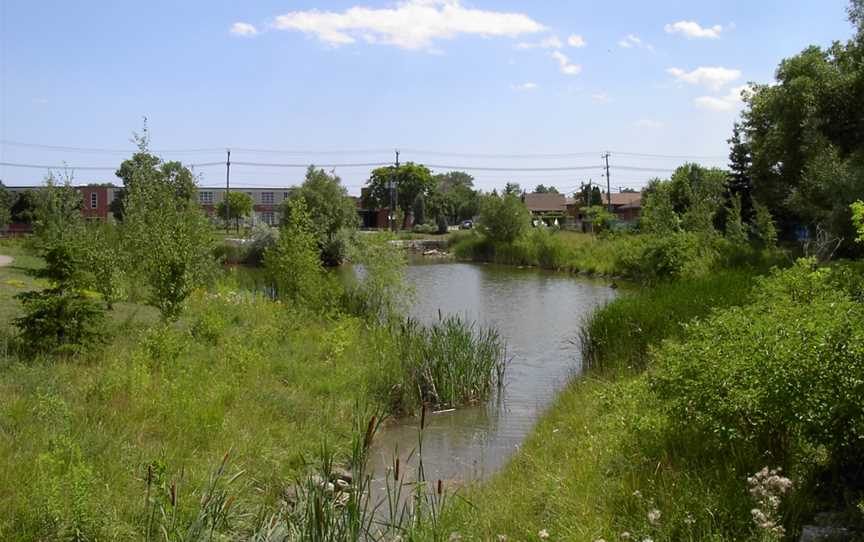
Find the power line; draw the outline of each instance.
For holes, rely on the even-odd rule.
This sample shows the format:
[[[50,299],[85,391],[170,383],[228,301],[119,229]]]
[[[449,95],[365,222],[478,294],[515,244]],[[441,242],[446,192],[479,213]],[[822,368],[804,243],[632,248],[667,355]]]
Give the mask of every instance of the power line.
[[[118,166],[75,166],[66,164],[60,165],[51,165],[23,163],[0,162],[0,166],[15,167],[19,168],[34,169],[59,170],[115,171],[118,169]],[[220,166],[226,163],[222,161],[217,162],[213,162],[195,163],[185,164],[189,167],[199,167]]]
[[[115,149],[88,147],[81,147],[39,144],[4,140],[0,140],[0,145],[58,151],[67,152],[93,153],[110,154],[134,154],[138,149]],[[212,148],[202,148],[198,149],[151,150],[152,153],[175,154],[195,154],[224,152],[224,149]]]
[[[318,168],[333,168],[368,167],[379,167],[392,165],[392,162],[357,163],[320,164],[298,163],[270,163],[248,162],[234,161],[232,165],[264,167],[285,168],[301,168],[305,169],[312,165]]]
[[[495,153],[467,153],[413,149],[404,149],[403,152],[425,155],[436,156],[449,156],[469,158],[496,158],[507,159],[560,158],[565,158],[593,156],[599,153],[595,152],[554,153],[517,154]]]

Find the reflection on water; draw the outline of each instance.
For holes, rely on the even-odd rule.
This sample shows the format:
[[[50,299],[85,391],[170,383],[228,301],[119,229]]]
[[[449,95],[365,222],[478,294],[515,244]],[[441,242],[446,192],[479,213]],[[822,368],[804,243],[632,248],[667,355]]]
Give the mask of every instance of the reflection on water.
[[[406,276],[416,289],[411,315],[423,322],[435,322],[440,311],[444,314],[459,314],[481,325],[495,326],[507,343],[508,356],[512,359],[507,371],[505,388],[501,396],[488,404],[430,415],[424,435],[423,460],[427,479],[464,480],[483,478],[500,468],[527,436],[539,416],[569,379],[580,370],[581,362],[577,338],[582,324],[593,309],[614,296],[614,291],[604,282],[575,278],[564,274],[462,263],[441,263],[430,265],[411,265]],[[404,462],[417,443],[417,420],[406,419],[387,426],[377,436],[372,460],[374,472],[380,477],[391,464],[395,448]]]

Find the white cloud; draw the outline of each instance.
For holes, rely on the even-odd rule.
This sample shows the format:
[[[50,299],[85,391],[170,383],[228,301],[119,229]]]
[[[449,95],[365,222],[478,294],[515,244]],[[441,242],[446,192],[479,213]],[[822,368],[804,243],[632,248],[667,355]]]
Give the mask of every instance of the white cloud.
[[[699,108],[722,112],[736,110],[743,104],[742,92],[750,91],[750,85],[744,85],[732,88],[725,95],[719,97],[715,96],[703,96],[699,97],[694,100],[695,105]]]
[[[549,54],[553,58],[558,61],[561,73],[568,75],[576,75],[580,73],[582,68],[581,65],[571,63],[568,57],[559,51],[555,51]]]
[[[715,39],[719,38],[724,29],[721,25],[715,25],[711,27],[703,27],[694,21],[680,21],[670,24],[666,24],[664,28],[666,33],[673,34],[678,33],[683,35],[689,39]]]
[[[559,49],[563,48],[563,44],[557,36],[550,36],[539,41],[530,43],[526,42],[518,43],[516,46],[517,49]]]
[[[620,48],[642,48],[653,52],[654,50],[653,46],[647,43],[643,42],[643,40],[636,35],[632,34],[629,34],[617,42]]]
[[[518,92],[523,92],[536,90],[538,87],[538,85],[532,82],[526,82],[521,84],[515,85],[511,85],[511,89]]]
[[[240,36],[244,36],[248,37],[256,35],[258,32],[255,26],[251,24],[243,22],[236,22],[232,24],[230,29],[230,33]]]
[[[514,37],[543,31],[546,27],[522,13],[490,11],[466,8],[461,5],[460,0],[404,0],[392,8],[373,8],[358,6],[352,7],[342,12],[312,10],[292,12],[276,17],[272,27],[281,30],[293,30],[315,35],[318,39],[332,46],[337,46],[355,42],[358,37],[369,43],[387,44],[410,50],[432,49],[435,40],[450,39],[462,34],[486,37]]]
[[[575,34],[568,37],[567,43],[572,47],[579,48],[585,47],[587,44],[583,37],[580,35],[575,35]]]
[[[601,103],[607,103],[611,102],[611,99],[606,92],[601,92],[599,93],[594,93],[591,97],[594,102]]]
[[[679,68],[672,67],[665,70],[679,81],[691,84],[696,84],[705,86],[715,91],[719,90],[721,87],[740,78],[742,74],[740,70],[721,67],[699,67],[694,70],[687,72]]]
[[[665,126],[662,122],[650,119],[640,119],[634,123],[634,127],[641,129],[653,129],[651,130],[661,129]]]

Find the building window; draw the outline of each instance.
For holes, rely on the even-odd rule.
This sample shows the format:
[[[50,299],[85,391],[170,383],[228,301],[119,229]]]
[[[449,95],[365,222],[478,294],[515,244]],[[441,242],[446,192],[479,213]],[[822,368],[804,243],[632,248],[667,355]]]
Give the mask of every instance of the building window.
[[[272,192],[262,192],[261,196],[262,198],[262,204],[268,205],[272,205],[274,202],[274,193]]]
[[[289,197],[289,192],[285,191],[287,192],[283,192],[283,200],[287,200]]]
[[[274,214],[272,211],[267,211],[262,213],[261,214],[261,220],[266,224],[272,227],[275,223]]]
[[[203,191],[199,193],[199,204],[209,205],[213,203],[213,193],[209,191]]]
[[[95,210],[98,206],[98,194],[95,192],[91,192],[90,195],[90,208]]]

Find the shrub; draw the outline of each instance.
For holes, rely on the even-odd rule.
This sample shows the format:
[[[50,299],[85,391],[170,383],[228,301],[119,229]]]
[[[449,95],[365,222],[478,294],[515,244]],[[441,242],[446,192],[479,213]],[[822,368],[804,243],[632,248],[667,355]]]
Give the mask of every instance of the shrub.
[[[719,256],[715,246],[714,236],[683,232],[673,234],[662,236],[652,236],[646,243],[642,251],[626,255],[627,259],[621,262],[627,274],[649,281],[669,279],[674,280],[686,277],[695,277],[705,274],[713,268]]]
[[[691,325],[684,341],[665,344],[656,354],[652,388],[665,403],[679,430],[695,432],[706,445],[724,450],[744,449],[757,465],[767,455],[787,468],[799,461],[814,461],[814,451],[822,449],[835,473],[864,485],[864,405],[861,401],[864,386],[859,375],[864,374],[864,308],[833,282],[831,269],[812,269],[813,261],[802,261],[789,270],[775,272],[771,278],[761,280],[756,300],[748,306],[724,310]]]
[[[266,224],[258,224],[252,228],[249,236],[249,240],[248,244],[245,248],[246,253],[243,261],[248,264],[257,265],[263,262],[265,252],[269,249],[275,246],[279,238],[279,230]]]
[[[433,224],[417,224],[413,226],[412,231],[413,233],[424,234],[433,234],[438,233],[438,227]],[[445,229],[446,232],[446,226]]]
[[[532,246],[535,253],[536,261],[539,266],[546,269],[560,269],[566,266],[568,258],[568,253],[567,248],[559,236],[545,228],[536,228],[529,236],[528,241]]]
[[[528,228],[530,219],[530,213],[525,205],[517,195],[507,194],[500,196],[493,193],[484,197],[481,202],[479,222],[478,226],[483,234],[496,242],[511,243],[517,240]]]

